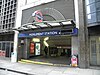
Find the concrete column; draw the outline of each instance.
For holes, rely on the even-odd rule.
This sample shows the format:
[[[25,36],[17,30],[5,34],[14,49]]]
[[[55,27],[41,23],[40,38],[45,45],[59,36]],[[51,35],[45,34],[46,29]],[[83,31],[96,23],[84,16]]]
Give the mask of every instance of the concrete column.
[[[72,45],[71,50],[71,55],[78,55],[78,50],[79,46],[78,42],[79,44],[78,37],[79,36],[72,36],[71,41],[71,47]]]
[[[29,58],[29,49],[30,43],[29,39],[25,38],[24,41],[25,45],[24,43],[24,48],[23,53],[24,51],[23,55],[24,53],[24,58],[27,59]]]
[[[78,0],[74,0],[75,13],[75,16],[76,28],[80,29],[79,28],[79,13],[78,4]]]
[[[14,33],[14,40],[13,53],[11,55],[11,62],[17,62],[17,54],[18,42],[18,36],[19,32],[15,30],[14,31],[15,35]]]
[[[85,4],[85,0],[78,0],[78,6],[79,12],[78,10],[79,14],[79,36],[78,34],[79,40],[79,67],[82,68],[88,68],[89,66],[89,51],[88,47],[89,49],[88,44],[88,33],[87,24],[86,11]]]

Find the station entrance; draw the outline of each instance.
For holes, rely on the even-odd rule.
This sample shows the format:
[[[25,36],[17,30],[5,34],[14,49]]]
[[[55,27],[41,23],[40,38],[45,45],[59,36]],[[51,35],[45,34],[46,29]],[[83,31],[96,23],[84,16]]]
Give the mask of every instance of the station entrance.
[[[21,39],[21,43],[20,48],[22,49],[18,50],[22,52],[20,52],[21,58],[21,59],[25,59],[33,61],[41,62],[45,62],[49,63],[58,64],[70,65],[71,51],[71,36],[63,35],[59,35],[61,36],[47,36],[37,37],[27,38],[26,43],[28,44],[25,44],[25,39],[22,41]],[[25,48],[27,47],[27,50]],[[26,50],[27,51],[27,55],[26,52]]]
[[[19,40],[18,41],[18,60],[22,60],[22,59],[35,61],[40,62],[46,62],[54,64],[63,64],[68,65],[72,64],[69,62],[71,61],[70,59],[72,54],[77,54],[78,48],[77,50],[77,45],[78,44],[74,45],[74,42],[77,43],[77,40],[73,37],[75,36],[76,38],[78,30],[75,26],[74,22],[72,21],[49,21],[51,22],[46,21],[48,22],[38,23],[40,22],[33,23],[28,25],[28,24],[23,25],[19,28],[20,30],[20,32],[18,36]]]

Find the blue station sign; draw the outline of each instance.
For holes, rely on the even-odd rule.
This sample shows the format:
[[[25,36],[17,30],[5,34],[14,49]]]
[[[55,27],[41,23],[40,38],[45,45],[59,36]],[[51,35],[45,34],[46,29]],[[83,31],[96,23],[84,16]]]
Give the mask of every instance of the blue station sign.
[[[62,34],[61,30],[55,30],[42,32],[37,32],[25,33],[19,33],[19,36],[17,37],[29,37],[42,36],[50,36],[63,35],[77,35],[78,34],[78,30],[79,29],[75,28],[71,31],[73,32],[67,32],[63,34]]]
[[[39,32],[27,33],[20,33],[18,37],[29,37],[42,36],[49,36],[60,35],[62,33],[58,30],[53,30],[55,31],[49,31],[43,32]]]

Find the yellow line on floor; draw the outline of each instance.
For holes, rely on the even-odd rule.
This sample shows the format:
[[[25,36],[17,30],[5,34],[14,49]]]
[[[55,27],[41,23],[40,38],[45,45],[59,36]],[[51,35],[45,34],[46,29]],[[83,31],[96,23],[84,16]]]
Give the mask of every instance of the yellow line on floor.
[[[25,63],[27,62],[17,61],[20,63]]]
[[[38,64],[51,66],[66,66],[68,65],[62,64],[55,64],[51,63],[41,62],[29,60],[21,59],[22,60],[17,62],[22,63],[29,63]]]
[[[49,65],[50,65],[50,66],[54,64],[51,63],[41,62],[28,60],[21,59],[20,63],[21,62],[24,62],[29,63],[38,64]]]

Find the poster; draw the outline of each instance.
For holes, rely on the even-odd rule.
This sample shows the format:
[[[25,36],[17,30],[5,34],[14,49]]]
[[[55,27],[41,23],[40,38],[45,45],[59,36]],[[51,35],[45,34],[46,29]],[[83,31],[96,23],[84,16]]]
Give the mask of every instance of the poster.
[[[30,54],[34,54],[35,46],[36,45],[32,42],[31,44],[30,42]]]
[[[40,43],[36,43],[35,50],[35,55],[40,55]]]

